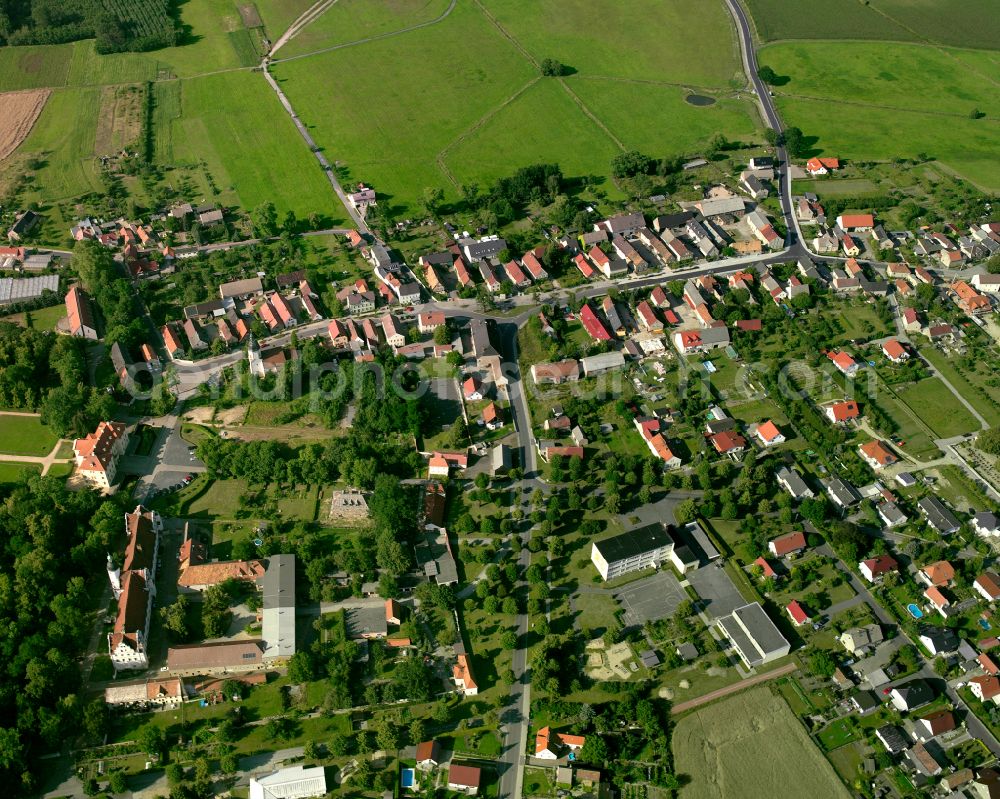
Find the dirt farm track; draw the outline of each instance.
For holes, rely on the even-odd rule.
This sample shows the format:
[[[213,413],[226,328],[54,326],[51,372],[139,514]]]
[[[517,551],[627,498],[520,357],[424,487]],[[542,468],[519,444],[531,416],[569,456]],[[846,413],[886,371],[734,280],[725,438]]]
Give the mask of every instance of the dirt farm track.
[[[4,109],[0,117],[0,163],[12,154],[28,135],[39,116],[50,94],[48,88],[16,92],[0,93],[0,108]]]

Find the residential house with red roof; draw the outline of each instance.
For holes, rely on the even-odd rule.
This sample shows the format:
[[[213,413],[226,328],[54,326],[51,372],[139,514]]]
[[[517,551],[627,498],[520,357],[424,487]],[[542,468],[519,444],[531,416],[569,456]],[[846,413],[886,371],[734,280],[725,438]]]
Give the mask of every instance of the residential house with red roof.
[[[91,340],[97,340],[98,335],[91,302],[89,295],[78,285],[73,285],[65,296],[65,304],[67,315],[67,330],[71,336],[80,337]]]
[[[993,675],[975,676],[969,680],[968,686],[974,696],[982,702],[992,701],[995,704],[1000,704],[1000,678]]]
[[[453,681],[463,692],[467,696],[473,696],[478,694],[478,685],[473,676],[467,655],[463,653],[458,655],[456,664],[453,667]]]
[[[755,435],[765,447],[773,446],[782,443],[786,440],[784,436],[772,420],[768,420],[756,427]]]
[[[718,453],[733,456],[741,454],[746,449],[746,441],[742,435],[730,430],[726,430],[711,436],[709,440]]]
[[[650,305],[645,299],[635,307],[635,311],[639,318],[639,323],[643,328],[651,333],[663,333],[663,324]]]
[[[156,593],[155,579],[158,557],[159,535],[163,528],[162,520],[156,512],[137,506],[133,512],[125,514],[127,540],[122,569],[116,568],[109,554],[108,561],[108,576],[117,604],[117,611],[113,629],[108,635],[108,653],[116,672],[124,670],[143,670],[149,667],[147,648],[153,600]]]
[[[858,403],[852,400],[847,401],[835,402],[824,407],[824,412],[828,419],[834,423],[843,424],[860,417],[860,411]]]
[[[504,264],[504,269],[509,280],[518,288],[524,288],[531,285],[531,281],[522,269],[515,259]]]
[[[839,158],[824,158],[812,157],[806,163],[806,170],[809,175],[814,176],[825,175],[832,171],[840,168]]]
[[[495,403],[491,401],[484,409],[481,416],[481,422],[488,430],[493,431],[500,429],[504,426],[504,422],[501,416],[499,409]]]
[[[991,304],[988,298],[976,291],[974,288],[964,281],[958,280],[951,285],[951,289],[954,293],[958,305],[965,312],[972,315],[978,315],[989,313],[991,309]]]
[[[573,260],[575,265],[584,277],[588,279],[592,278],[596,272],[583,254],[577,254]]]
[[[754,561],[754,565],[761,568],[761,578],[763,579],[776,578],[777,573],[768,561],[761,556]]]
[[[837,369],[843,374],[847,376],[853,376],[860,368],[858,363],[847,353],[843,351],[829,351],[827,356]]]
[[[859,446],[859,453],[864,461],[874,470],[878,470],[896,463],[898,459],[896,455],[891,451],[881,442],[877,440],[873,440]]]
[[[452,761],[449,767],[447,786],[448,790],[459,792],[472,796],[478,795],[481,781],[481,769],[476,766],[458,764]]]
[[[650,295],[649,301],[654,307],[659,308],[668,307],[670,302],[664,289],[660,286],[655,286]]]
[[[793,600],[786,605],[786,610],[796,628],[812,621],[809,616],[798,602],[797,600]]]
[[[540,281],[548,278],[548,274],[539,259],[545,248],[539,247],[524,254],[521,260],[521,265],[533,281]]]
[[[556,760],[564,756],[567,751],[574,752],[579,752],[584,745],[586,740],[585,736],[580,736],[557,732],[546,726],[537,731],[534,753],[535,758],[546,760]]]
[[[584,302],[580,310],[579,316],[580,320],[588,334],[596,341],[612,341],[612,336],[599,318],[587,302]]]
[[[474,375],[467,378],[463,384],[463,392],[466,400],[471,401],[481,401],[484,397],[483,388],[480,379]]]
[[[866,232],[871,230],[874,226],[874,216],[871,214],[865,214],[842,214],[836,218],[836,224],[842,230],[848,232]]]
[[[973,588],[988,602],[993,602],[1000,599],[1000,578],[994,572],[985,572],[974,579]]]
[[[804,532],[800,531],[796,531],[778,537],[769,541],[768,548],[773,556],[781,558],[803,551],[807,546],[807,541]]]
[[[863,577],[870,583],[873,583],[885,574],[894,571],[898,571],[898,562],[890,555],[885,554],[858,563],[858,568]]]
[[[918,569],[917,578],[929,586],[935,586],[939,587],[950,586],[955,577],[955,571],[953,566],[947,561],[942,560],[927,565]]]

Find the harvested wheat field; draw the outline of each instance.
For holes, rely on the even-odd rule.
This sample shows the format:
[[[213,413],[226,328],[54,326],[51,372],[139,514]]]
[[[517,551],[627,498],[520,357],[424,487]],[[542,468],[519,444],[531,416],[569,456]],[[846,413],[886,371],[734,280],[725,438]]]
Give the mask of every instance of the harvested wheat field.
[[[764,687],[741,693],[732,698],[708,706],[678,721],[673,737],[673,746],[677,773],[689,776],[691,781],[680,792],[681,799],[714,799],[721,796],[739,796],[745,799],[846,799],[849,795],[830,764],[821,753],[783,699]]]
[[[0,162],[12,154],[28,135],[39,116],[50,94],[48,89],[33,90],[4,93],[0,93],[0,108],[4,108],[4,112],[0,117]]]

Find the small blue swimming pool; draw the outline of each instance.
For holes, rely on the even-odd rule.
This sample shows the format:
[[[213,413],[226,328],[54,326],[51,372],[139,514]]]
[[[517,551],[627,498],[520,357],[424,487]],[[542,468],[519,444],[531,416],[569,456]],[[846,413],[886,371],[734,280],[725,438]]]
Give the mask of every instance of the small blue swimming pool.
[[[412,788],[415,783],[415,770],[411,768],[403,768],[401,774],[401,786],[404,788]]]
[[[992,628],[990,622],[985,619],[981,618],[978,621],[979,624],[984,631],[988,631]]]
[[[907,609],[911,616],[915,619],[920,619],[924,615],[922,610],[915,603],[911,603],[907,605]]]

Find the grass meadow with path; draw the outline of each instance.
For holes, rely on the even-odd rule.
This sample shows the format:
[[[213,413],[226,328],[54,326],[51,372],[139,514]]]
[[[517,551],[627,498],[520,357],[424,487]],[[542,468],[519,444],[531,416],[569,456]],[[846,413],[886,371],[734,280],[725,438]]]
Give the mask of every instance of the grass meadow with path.
[[[641,149],[656,157],[694,153],[716,132],[745,141],[760,138],[751,103],[730,98],[731,84],[740,73],[732,24],[722,2],[706,4],[694,15],[682,1],[629,0],[613,5],[575,0],[526,3],[521,0],[458,0],[454,10],[438,23],[394,37],[275,64],[272,71],[321,146],[347,168],[349,182],[365,180],[394,203],[414,209],[425,187],[443,187],[448,197],[457,198],[459,184],[488,182],[538,160],[558,162],[567,176],[598,175],[610,196],[621,196],[607,178],[611,158],[622,149]],[[338,15],[353,21],[361,11],[356,3],[336,4],[316,24],[318,29],[336,30]],[[408,11],[400,25],[437,17],[437,3],[397,2]],[[545,58],[559,59],[572,73],[563,79],[541,78],[538,63]],[[683,100],[693,90],[719,98],[715,105],[696,109]],[[665,48],[662,41],[682,23],[688,33]],[[279,57],[304,49],[309,27]],[[376,15],[361,31],[381,30],[385,21]],[[621,24],[607,25],[609,12]]]

